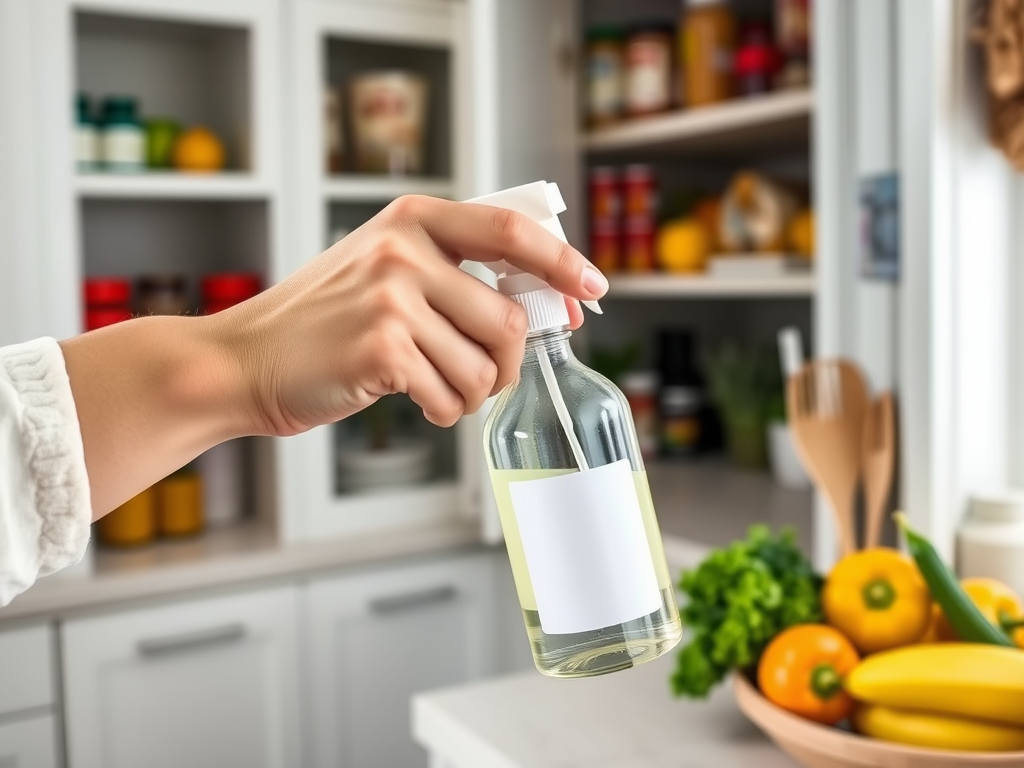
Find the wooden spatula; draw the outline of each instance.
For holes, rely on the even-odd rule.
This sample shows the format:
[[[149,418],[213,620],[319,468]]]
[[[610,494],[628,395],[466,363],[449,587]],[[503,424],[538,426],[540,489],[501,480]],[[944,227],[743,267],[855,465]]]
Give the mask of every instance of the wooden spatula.
[[[842,360],[816,360],[806,364],[787,382],[787,403],[790,426],[798,452],[814,483],[828,500],[836,517],[843,555],[855,552],[854,500],[861,467],[861,448],[868,395],[864,378],[852,363]]]
[[[894,406],[892,393],[887,391],[880,394],[871,404],[866,414],[862,436],[862,463],[866,517],[864,547],[869,548],[879,546],[882,528],[893,479],[896,449]]]

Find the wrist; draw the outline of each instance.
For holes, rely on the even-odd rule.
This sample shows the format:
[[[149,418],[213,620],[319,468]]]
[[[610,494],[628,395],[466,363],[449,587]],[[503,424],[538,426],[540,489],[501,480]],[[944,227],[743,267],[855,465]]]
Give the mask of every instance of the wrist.
[[[214,406],[219,413],[213,418],[222,432],[221,441],[243,436],[268,434],[260,407],[254,372],[256,365],[255,349],[247,329],[247,323],[238,322],[234,311],[226,310],[214,315],[195,318],[202,375],[198,382],[199,390],[193,393],[207,407]]]

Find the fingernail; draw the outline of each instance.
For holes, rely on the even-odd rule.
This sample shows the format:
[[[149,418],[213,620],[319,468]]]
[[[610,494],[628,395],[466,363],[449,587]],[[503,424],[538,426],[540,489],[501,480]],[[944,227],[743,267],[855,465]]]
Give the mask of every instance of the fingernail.
[[[590,294],[596,298],[603,296],[609,288],[609,284],[607,279],[595,266],[587,264],[582,277],[583,288]]]

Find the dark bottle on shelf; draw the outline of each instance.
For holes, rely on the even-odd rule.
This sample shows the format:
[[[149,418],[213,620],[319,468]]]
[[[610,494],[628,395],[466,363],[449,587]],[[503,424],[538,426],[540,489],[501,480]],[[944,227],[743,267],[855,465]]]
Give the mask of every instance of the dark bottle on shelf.
[[[665,330],[658,334],[658,357],[661,385],[659,393],[660,439],[661,453],[666,456],[692,456],[699,453],[702,443],[705,403],[703,382],[694,364],[694,344],[692,334],[686,330]]]

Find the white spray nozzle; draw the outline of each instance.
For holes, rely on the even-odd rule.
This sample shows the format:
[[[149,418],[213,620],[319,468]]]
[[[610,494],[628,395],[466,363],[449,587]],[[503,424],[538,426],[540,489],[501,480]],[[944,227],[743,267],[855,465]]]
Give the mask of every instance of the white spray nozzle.
[[[498,276],[498,290],[525,306],[529,318],[531,331],[563,326],[568,324],[568,314],[564,307],[562,295],[553,289],[543,280],[504,261],[500,260],[482,264]],[[557,215],[567,208],[556,183],[539,181],[472,199],[467,202],[505,208],[516,211],[533,219],[563,242],[568,242]],[[601,314],[602,310],[596,301],[581,302],[592,311]]]

